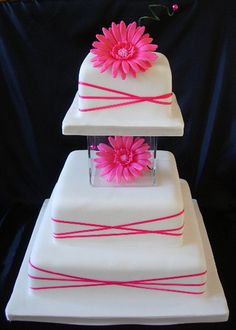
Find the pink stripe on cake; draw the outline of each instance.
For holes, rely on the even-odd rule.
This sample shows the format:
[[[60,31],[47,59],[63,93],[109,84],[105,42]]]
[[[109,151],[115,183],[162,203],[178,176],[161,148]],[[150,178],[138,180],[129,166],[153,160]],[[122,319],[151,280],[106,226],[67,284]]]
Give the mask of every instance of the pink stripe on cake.
[[[133,288],[137,288],[141,289],[162,291],[169,292],[187,294],[193,294],[197,295],[202,294],[206,291],[202,290],[196,291],[191,290],[191,289],[203,287],[206,283],[204,280],[198,283],[194,282],[196,278],[202,277],[207,274],[206,270],[202,272],[197,273],[180,275],[154,278],[146,279],[125,281],[105,280],[101,280],[67,274],[62,273],[42,268],[35,266],[29,259],[29,264],[31,269],[37,271],[40,275],[35,276],[28,273],[29,278],[37,281],[68,282],[74,282],[81,283],[75,285],[71,284],[65,285],[60,284],[54,285],[46,285],[32,286],[31,289],[34,290],[62,289],[67,288],[81,288],[93,286],[123,286]],[[193,278],[193,283],[177,282],[171,282],[174,280],[188,279],[189,278]],[[48,276],[49,275],[53,275],[53,277]],[[44,276],[45,273],[47,276]]]
[[[78,96],[82,99],[101,100],[127,100],[127,102],[116,103],[109,105],[105,105],[87,108],[81,109],[78,111],[85,112],[108,109],[123,106],[127,106],[133,104],[144,102],[148,102],[165,105],[169,105],[173,102],[168,100],[172,97],[173,93],[167,93],[162,95],[154,96],[142,96],[131,94],[126,92],[113,89],[102,86],[96,85],[90,83],[84,82],[79,82],[78,85],[83,85],[92,88],[102,90],[108,92],[117,94],[123,96],[96,96],[80,95]],[[163,100],[167,100],[168,101],[163,101]]]
[[[123,224],[112,226],[78,221],[78,222],[66,220],[62,220],[54,218],[51,218],[53,222],[64,224],[73,225],[77,225],[91,227],[93,228],[88,229],[84,229],[72,231],[54,233],[53,236],[58,239],[67,238],[97,237],[118,236],[130,235],[145,234],[155,234],[171,236],[182,236],[182,231],[184,225],[179,226],[179,227],[164,229],[153,230],[137,228],[135,226],[139,225],[168,220],[180,216],[184,213],[184,210],[180,211],[180,212],[170,215],[153,219],[139,221]],[[103,233],[108,230],[114,230],[119,231],[114,233]],[[99,232],[98,234],[95,232]]]

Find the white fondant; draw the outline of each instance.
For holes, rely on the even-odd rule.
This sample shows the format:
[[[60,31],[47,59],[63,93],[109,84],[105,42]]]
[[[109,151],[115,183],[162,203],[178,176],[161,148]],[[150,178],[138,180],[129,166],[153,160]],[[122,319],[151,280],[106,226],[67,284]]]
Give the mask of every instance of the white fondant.
[[[101,74],[98,68],[93,67],[91,60],[94,56],[93,54],[89,53],[84,60],[80,68],[79,75],[79,82],[91,83],[92,84],[111,89],[128,93],[139,96],[157,96],[173,92],[172,91],[172,80],[170,67],[167,59],[162,53],[157,53],[158,57],[156,61],[152,62],[152,67],[144,72],[139,72],[135,78],[128,74],[124,81],[120,77],[112,78],[111,69]],[[120,103],[130,101],[128,100],[111,100],[87,99],[79,98],[79,109],[83,109],[111,105],[115,103]],[[116,93],[89,87],[90,86],[79,85],[79,94],[82,96],[123,96]],[[137,103],[122,107],[118,112],[113,113],[113,116],[121,116],[120,111],[127,111],[127,114],[132,115],[136,111],[142,112],[141,108],[143,104]],[[146,113],[155,114],[157,112],[160,105],[154,103],[146,102]],[[165,105],[165,111],[169,114],[172,105]]]
[[[83,96],[121,96],[114,93],[92,88],[87,86],[79,85],[79,90],[72,104],[63,121],[63,134],[70,135],[76,134],[81,135],[126,135],[149,136],[182,136],[184,124],[180,110],[175,97],[176,96],[172,96],[172,105],[163,105],[150,102],[143,102],[114,108],[84,112],[78,110],[83,109],[117,103],[118,102],[127,102],[127,100],[123,101],[112,100],[84,99],[80,98],[79,94]],[[135,79],[129,76],[124,81],[119,77],[113,79],[109,71],[101,74],[98,69],[93,67],[91,61],[91,53],[86,57],[80,69],[79,77],[79,81],[90,83],[133,94],[140,96],[157,96],[172,92],[172,82],[171,73],[168,61],[163,54],[158,53],[158,59],[154,62],[152,67],[143,73],[139,73]],[[169,99],[163,101],[169,101]]]
[[[200,229],[205,253],[207,261],[208,277],[207,294],[197,296],[167,293],[158,293],[151,295],[146,291],[141,290],[131,291],[131,295],[123,297],[122,295],[114,296],[114,290],[105,291],[102,295],[94,294],[93,290],[79,290],[76,295],[70,295],[73,290],[61,291],[50,291],[33,294],[29,293],[28,272],[28,260],[39,228],[45,216],[48,201],[45,201],[38,218],[11,296],[6,308],[6,316],[9,321],[26,321],[47,322],[71,324],[101,325],[120,324],[157,324],[155,325],[186,323],[205,322],[218,322],[227,321],[229,313],[225,296],[218,275],[210,245],[201,215],[195,200],[194,207],[197,217],[197,225]]]
[[[88,157],[86,151],[74,151],[69,156],[64,166],[53,194],[51,212],[52,218],[76,222],[81,222],[112,226],[153,219],[173,215],[181,212],[184,208],[180,186],[178,173],[174,156],[168,151],[157,151],[157,181],[156,185],[145,187],[92,187],[89,182]],[[135,235],[103,237],[98,238],[98,240],[105,240],[112,245],[114,240],[118,240],[122,242],[130,242],[127,244],[137,244],[141,245],[146,238],[150,241],[154,241],[157,248],[160,244],[175,246],[182,244],[182,236],[172,236],[156,234],[141,235]],[[134,228],[152,230],[180,228],[183,224],[183,214],[171,219],[133,226]],[[85,229],[91,229],[91,227],[83,227],[76,225],[53,222],[53,233],[68,232]],[[81,240],[85,241],[85,238],[74,238],[72,239],[65,239],[65,244],[81,244]],[[121,231],[112,229],[105,231],[105,234],[110,233],[117,233]],[[90,241],[95,239],[90,237]]]
[[[139,243],[136,241],[134,245],[130,239],[121,241],[113,238],[112,245],[108,240],[95,238],[91,239],[82,239],[77,246],[69,244],[55,244],[52,239],[49,229],[50,223],[50,208],[46,213],[43,221],[37,235],[31,255],[31,260],[32,264],[40,268],[52,271],[76,276],[102,280],[128,281],[135,280],[193,274],[204,272],[207,268],[200,235],[195,213],[192,205],[190,192],[186,182],[182,180],[182,185],[184,198],[186,225],[183,246],[178,248],[167,248],[163,246],[157,248],[155,239],[145,235]],[[133,288],[110,286],[108,287],[99,287],[87,288],[94,295],[99,295],[108,294],[114,290],[114,296],[121,295],[126,299],[126,296],[137,294],[141,298],[143,294],[152,296],[158,293],[151,290],[144,290]],[[29,282],[32,287],[56,285],[64,285],[56,281],[50,281],[31,278]],[[179,278],[170,282],[187,283],[193,283],[197,284],[205,282],[207,275],[191,278]],[[29,266],[29,274],[36,277],[45,275]],[[79,294],[81,289],[86,291],[86,288],[81,288],[76,290],[68,289],[63,289],[64,291],[69,290],[69,294],[72,296]],[[207,288],[205,284],[201,286],[191,287],[191,291],[203,291]],[[56,277],[54,276],[46,273],[46,277]],[[45,295],[52,294],[50,293],[44,293]]]

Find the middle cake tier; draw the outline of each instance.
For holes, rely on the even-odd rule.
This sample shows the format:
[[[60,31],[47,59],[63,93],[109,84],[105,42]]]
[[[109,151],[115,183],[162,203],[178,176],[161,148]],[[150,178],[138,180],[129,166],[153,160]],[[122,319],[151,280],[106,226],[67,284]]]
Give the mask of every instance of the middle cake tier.
[[[100,237],[112,243],[114,237],[122,241],[127,240],[131,244],[148,240],[155,240],[155,245],[166,246],[180,246],[182,243],[182,239],[184,227],[184,209],[179,177],[174,156],[168,151],[157,151],[157,184],[149,187],[94,187],[89,184],[89,172],[87,151],[74,151],[69,156],[65,164],[55,188],[51,200],[51,217],[53,236],[56,241],[73,244],[77,244],[85,238]]]

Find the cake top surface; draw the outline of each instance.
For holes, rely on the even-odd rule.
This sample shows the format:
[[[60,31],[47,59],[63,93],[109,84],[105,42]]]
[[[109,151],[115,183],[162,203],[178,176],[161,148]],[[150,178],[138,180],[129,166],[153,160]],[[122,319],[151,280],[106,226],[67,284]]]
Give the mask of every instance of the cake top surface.
[[[113,23],[109,29],[102,28],[104,35],[96,35],[98,40],[93,43],[93,48],[84,60],[80,68],[78,83],[78,92],[63,122],[63,133],[67,135],[123,135],[170,136],[182,136],[184,125],[180,110],[175,97],[172,92],[172,77],[168,60],[163,54],[155,52],[157,45],[151,44],[152,39],[148,33],[144,34],[145,27],[137,27],[135,22],[130,24],[126,27],[125,22],[118,24]]]

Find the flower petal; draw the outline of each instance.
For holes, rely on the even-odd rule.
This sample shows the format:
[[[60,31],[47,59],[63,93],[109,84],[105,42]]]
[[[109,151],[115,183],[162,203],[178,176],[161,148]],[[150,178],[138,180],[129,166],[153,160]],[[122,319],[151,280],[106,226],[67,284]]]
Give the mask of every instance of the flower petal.
[[[157,59],[157,55],[156,53],[148,52],[142,52],[144,53],[140,53],[138,57],[138,59],[140,59],[145,61],[147,60],[151,61],[155,61]]]
[[[132,162],[130,166],[134,168],[139,171],[142,171],[143,167],[141,164],[133,162],[133,164]]]
[[[110,51],[111,49],[107,44],[100,42],[96,41],[95,40],[92,44],[93,47],[101,50]]]
[[[98,58],[100,57],[96,56],[92,58],[91,61],[91,62],[95,62],[96,61],[100,59]],[[93,53],[94,49],[90,49],[92,50],[89,52]]]
[[[128,136],[123,136],[121,137],[122,139],[122,144],[124,148],[126,145],[126,141],[127,143]]]
[[[110,172],[107,177],[108,178],[106,178],[108,182],[111,182],[114,177],[116,173],[116,167],[114,167]]]
[[[152,164],[150,160],[146,159],[140,159],[138,160],[139,164],[140,164],[144,166],[148,166]]]
[[[108,58],[104,63],[100,71],[102,73],[105,71],[113,64],[114,60],[113,58]]]
[[[141,69],[147,70],[151,65],[148,61],[146,61],[138,59],[137,61],[136,59],[136,62],[139,66]]]
[[[142,37],[143,38],[149,38],[150,37],[149,33],[145,33]]]
[[[126,141],[126,145],[125,146],[127,150],[131,150],[130,149],[133,143],[133,137],[132,136],[128,136]]]
[[[119,24],[116,25],[113,21],[112,23],[112,26],[111,27],[113,35],[116,41],[119,42],[121,41],[121,38],[119,28]]]
[[[128,62],[130,66],[134,71],[134,72],[138,72],[139,70],[139,66],[137,65],[138,64],[133,61],[134,60],[129,60]]]
[[[145,152],[149,149],[149,145],[143,145],[141,146],[135,150],[135,153],[138,153],[136,154]]]
[[[128,74],[129,72],[130,67],[127,61],[125,60],[123,60],[122,63],[122,68],[125,74]]]
[[[115,61],[112,66],[112,75],[114,79],[117,75],[118,73],[118,72],[121,62],[122,61]]]
[[[131,68],[130,67],[130,72],[133,77],[136,78],[136,72]]]
[[[130,23],[127,28],[127,40],[130,41],[131,41],[135,33],[136,29],[136,22],[132,22],[134,23]]]
[[[135,167],[129,166],[129,170],[131,174],[135,177],[142,175],[140,174],[142,173],[134,168]]]
[[[138,27],[132,39],[132,44],[137,45],[135,44],[139,41],[143,34],[145,30],[145,28],[143,25],[142,27]]]
[[[97,34],[96,37],[100,42],[101,44],[105,43],[103,44],[107,45],[109,49],[113,49],[111,48],[115,45],[110,41],[111,40],[107,38],[103,35],[101,35]]]
[[[125,71],[124,73],[122,66],[120,69],[120,75],[123,81],[124,79],[125,81],[126,77]]]
[[[108,137],[108,139],[111,145],[114,149],[115,152],[116,146],[116,142],[115,137],[110,137],[112,136]]]
[[[114,164],[111,164],[107,165],[105,168],[104,166],[104,170],[99,173],[100,176],[104,176],[110,173],[114,168]]]
[[[131,150],[135,150],[143,144],[145,140],[143,139],[145,138],[136,138],[134,143],[131,148]]]
[[[137,161],[141,159],[147,159],[151,157],[152,156],[150,152],[146,152],[139,154],[135,155],[135,160]]]
[[[115,148],[116,147],[115,140],[113,137],[109,136],[108,139],[112,147]]]
[[[153,38],[146,38],[142,37],[138,43],[136,45],[137,49],[138,48],[144,45],[149,44],[153,41]]]
[[[93,49],[90,51],[94,54],[99,56],[99,61],[103,55],[105,60],[106,60],[108,56],[110,57],[109,53],[105,50],[99,49]]]
[[[101,143],[98,145],[98,148],[100,151],[109,152],[113,153],[113,149],[109,146],[107,144]]]
[[[156,50],[157,49],[157,45],[153,44],[147,44],[142,46],[138,49],[143,52],[144,51],[151,51],[151,52]]]
[[[116,149],[117,148],[121,148],[122,146],[122,141],[123,143],[121,136],[115,136]]]
[[[125,167],[123,171],[123,176],[126,182],[132,182],[136,179],[135,178],[131,172],[130,171],[128,167]]]
[[[126,30],[126,26],[123,20],[122,22],[121,20],[120,25],[120,32],[121,40],[122,42],[126,42],[127,41]]]
[[[116,183],[120,183],[122,178],[123,168],[124,167],[120,164],[119,164],[116,171],[115,178]]]
[[[116,42],[115,38],[114,38],[112,33],[108,30],[106,28],[102,28],[103,33],[106,38],[110,40],[110,41],[113,45],[113,47],[116,43]]]
[[[103,63],[103,61],[97,61],[93,62],[93,67],[100,67]]]
[[[111,162],[104,162],[102,163],[96,164],[96,166],[94,167],[99,168],[103,168],[111,164],[109,163]]]
[[[114,158],[114,150],[111,154],[111,152],[107,152],[99,151],[100,152],[96,152],[96,154],[99,158],[103,158],[107,160],[110,159],[108,160],[113,160]]]

